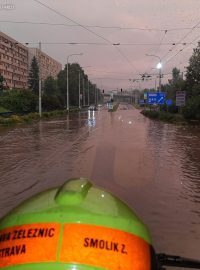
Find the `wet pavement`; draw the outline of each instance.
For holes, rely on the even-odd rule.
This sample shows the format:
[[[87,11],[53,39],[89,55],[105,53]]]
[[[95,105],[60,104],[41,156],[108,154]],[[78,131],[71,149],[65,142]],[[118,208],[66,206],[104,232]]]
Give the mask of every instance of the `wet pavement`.
[[[63,118],[40,122],[32,125],[18,126],[10,128],[0,128],[0,216],[2,216],[25,199],[43,190],[60,185],[69,178],[84,177],[90,178],[95,183],[119,196],[133,208],[149,227],[152,234],[154,244],[158,252],[173,253],[184,256],[198,258],[200,253],[200,126],[176,125],[153,121],[146,118],[130,105],[126,104],[121,104],[116,112],[112,113],[103,108],[96,112],[89,111],[69,115]]]

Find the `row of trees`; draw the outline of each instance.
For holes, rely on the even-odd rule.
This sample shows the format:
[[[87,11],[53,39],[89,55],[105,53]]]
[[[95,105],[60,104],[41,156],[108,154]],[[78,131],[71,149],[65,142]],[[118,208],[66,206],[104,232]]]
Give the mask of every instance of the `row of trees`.
[[[39,79],[39,66],[36,58],[33,57],[29,73],[28,79],[28,83],[30,91],[19,90],[11,91],[7,91],[1,95],[0,104],[4,104],[4,106],[13,111],[17,112],[21,111],[22,113],[30,111],[38,110]],[[69,92],[69,102],[70,106],[79,106],[79,84],[80,82],[81,101],[81,105],[88,105],[88,96],[89,98],[89,103],[93,104],[101,98],[100,90],[93,84],[89,80],[87,75],[82,68],[77,62],[72,64],[68,64]],[[56,79],[50,76],[46,80],[42,81],[42,108],[46,111],[66,108],[66,104],[67,98],[66,94],[67,90],[67,64],[64,69],[65,70],[60,71]],[[3,83],[4,81],[2,76],[0,76],[0,90],[4,89]],[[28,99],[30,102],[27,103]]]
[[[91,83],[88,78],[81,66],[77,62],[72,64],[68,64],[69,91],[69,102],[70,106],[79,106],[79,83],[80,85],[80,90],[82,99],[81,100],[81,105],[88,105],[88,95],[90,104],[95,103],[95,99],[100,98],[100,90],[96,88],[96,85]],[[67,66],[66,64],[64,70],[60,71],[56,79],[50,76],[46,80],[42,82],[43,102],[43,107],[48,110],[54,109],[65,108],[66,106],[67,95],[66,91],[67,87]],[[29,75],[28,83],[30,88],[36,96],[38,95],[39,83],[39,67],[36,58],[33,58]],[[89,94],[87,93],[89,88]]]

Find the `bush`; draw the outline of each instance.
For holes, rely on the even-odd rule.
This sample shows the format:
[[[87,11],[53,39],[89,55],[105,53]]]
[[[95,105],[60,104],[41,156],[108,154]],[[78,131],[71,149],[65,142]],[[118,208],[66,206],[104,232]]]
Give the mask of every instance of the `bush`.
[[[168,106],[166,104],[161,106],[160,105],[160,110],[163,111],[171,113],[178,113],[178,108],[175,103],[175,101],[173,101],[172,105]]]
[[[170,113],[164,112],[160,112],[159,117],[159,119],[165,121],[170,122],[174,120],[174,115]]]
[[[62,109],[62,105],[58,97],[54,96],[50,96],[44,95],[42,97],[42,106],[43,110],[48,111],[56,110],[61,109]]]
[[[0,106],[0,113],[4,113],[8,112],[8,109],[4,108],[5,107]]]
[[[183,122],[184,119],[183,119],[182,115],[178,114],[173,114],[168,112],[160,111],[156,111],[144,110],[140,112],[143,114],[143,115],[152,119],[157,119],[162,121],[171,122]]]
[[[183,109],[183,114],[186,119],[200,120],[200,96],[195,96],[197,97],[192,97],[187,103],[185,107]]]
[[[11,90],[11,91],[4,93],[0,98],[0,105],[5,107],[15,113],[19,113],[22,114],[35,111],[37,103],[37,97],[31,92],[27,90]]]
[[[21,117],[16,115],[13,115],[8,118],[6,118],[0,117],[0,124],[5,125],[13,124],[18,123],[23,123],[23,121]]]
[[[157,111],[144,110],[140,112],[142,113],[142,114],[150,118],[154,119],[158,119],[159,117],[159,112]]]

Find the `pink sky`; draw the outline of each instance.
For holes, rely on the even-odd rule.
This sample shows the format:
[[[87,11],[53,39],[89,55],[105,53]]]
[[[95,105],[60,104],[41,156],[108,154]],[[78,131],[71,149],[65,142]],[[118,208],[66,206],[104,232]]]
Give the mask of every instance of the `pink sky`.
[[[144,72],[157,74],[158,70],[154,70],[159,58],[146,56],[146,54],[154,54],[161,58],[163,63],[163,67],[162,72],[169,75],[164,75],[163,80],[165,83],[171,77],[170,73],[173,67],[177,66],[181,71],[185,71],[184,67],[188,65],[188,60],[192,53],[193,48],[196,47],[200,36],[200,0],[105,0],[60,0],[56,1],[50,0],[38,0],[42,3],[61,14],[56,13],[33,0],[0,0],[0,18],[1,31],[11,36],[21,42],[36,43],[29,46],[37,46],[38,41],[42,41],[42,48],[45,52],[61,62],[64,67],[68,55],[75,53],[83,53],[83,56],[78,56],[70,57],[70,61],[79,62],[81,66],[85,67],[86,72],[93,83],[97,83],[98,87],[107,90],[111,90],[123,88],[129,90],[139,86],[138,82],[134,83],[129,81],[129,79],[139,79]],[[66,24],[69,26],[57,25],[19,24],[8,23],[4,21],[14,21],[45,22],[53,24]],[[97,28],[89,26],[94,26],[155,29],[169,30],[167,32],[163,31],[148,30],[148,31],[132,29]],[[141,88],[152,87],[157,83],[155,75],[151,81],[139,83]],[[45,43],[68,43],[72,42],[81,43],[98,43],[98,44],[89,45],[45,44]],[[12,10],[1,9],[4,4],[12,4],[15,8]],[[185,45],[181,44],[175,46],[171,45],[180,41],[183,43],[194,43]],[[195,29],[182,29],[185,28],[191,28],[195,26]],[[85,28],[78,26],[78,24],[85,26]],[[169,31],[175,28],[180,28],[177,30]],[[119,43],[119,46],[111,45]],[[69,24],[77,25],[72,27]]]

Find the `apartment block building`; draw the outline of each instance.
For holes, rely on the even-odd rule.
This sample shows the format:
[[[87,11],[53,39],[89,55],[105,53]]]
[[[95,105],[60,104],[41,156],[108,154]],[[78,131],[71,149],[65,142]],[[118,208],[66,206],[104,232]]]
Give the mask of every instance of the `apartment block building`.
[[[39,64],[39,54],[40,56],[40,67],[42,80],[44,80],[49,76],[56,78],[57,74],[62,70],[62,64],[57,61],[42,51],[40,52],[38,48],[29,48],[27,47],[0,31],[0,74],[4,76],[4,81],[5,89],[28,89],[28,77],[29,71],[33,57],[35,56]]]
[[[21,44],[12,38],[1,32],[0,33],[0,74],[3,75],[5,81],[4,82],[5,88],[10,89],[14,88],[25,89],[27,88],[28,66],[28,48],[22,44]]]
[[[52,76],[55,79],[60,71],[62,70],[62,64],[57,61],[42,51],[40,52],[41,51],[37,48],[29,48],[29,68],[30,68],[33,57],[35,56],[38,62],[38,64],[40,60],[41,76],[42,80],[45,80],[48,76]]]

